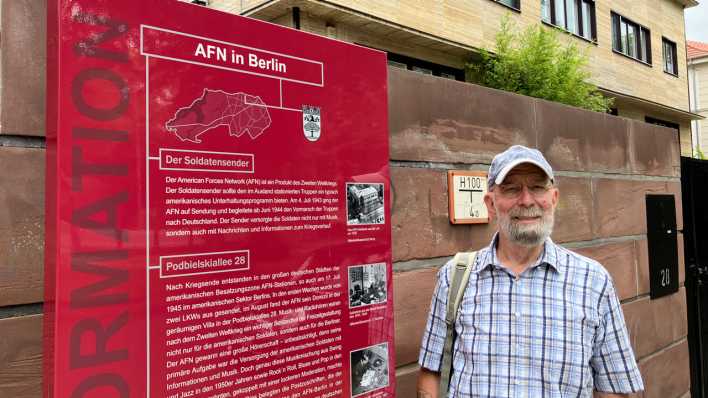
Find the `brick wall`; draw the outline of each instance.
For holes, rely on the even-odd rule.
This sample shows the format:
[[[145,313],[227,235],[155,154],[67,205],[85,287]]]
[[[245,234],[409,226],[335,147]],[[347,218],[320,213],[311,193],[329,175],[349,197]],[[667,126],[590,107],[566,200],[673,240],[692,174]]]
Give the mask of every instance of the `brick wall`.
[[[446,169],[486,169],[493,155],[513,143],[522,143],[542,148],[557,171],[561,195],[555,239],[603,262],[615,279],[645,381],[648,397],[678,397],[688,391],[688,358],[684,288],[672,296],[652,301],[648,299],[648,266],[643,194],[666,192],[680,196],[678,144],[670,130],[620,118],[585,112],[564,106],[474,86],[390,69],[390,128],[393,189],[394,296],[396,315],[396,348],[399,398],[414,397],[417,351],[437,267],[456,251],[483,246],[489,240],[493,226],[451,226],[447,219]],[[0,87],[0,358],[0,397],[33,398],[41,396],[43,265],[44,160],[44,2],[35,0],[9,0],[1,2],[2,60]],[[681,222],[681,208],[676,218]]]
[[[448,220],[446,173],[448,169],[486,170],[494,155],[514,143],[530,145],[542,150],[556,171],[560,197],[553,240],[604,263],[614,279],[621,300],[632,342],[646,385],[645,397],[681,397],[689,391],[689,375],[682,235],[678,236],[680,292],[657,300],[649,300],[648,254],[646,232],[645,193],[672,193],[676,198],[678,229],[682,229],[679,146],[675,132],[669,129],[619,117],[585,111],[553,103],[444,79],[435,78],[391,68],[389,72],[389,103],[393,200],[392,215],[398,397],[414,397],[417,353],[438,267],[457,251],[479,248],[489,243],[494,225],[451,225]]]

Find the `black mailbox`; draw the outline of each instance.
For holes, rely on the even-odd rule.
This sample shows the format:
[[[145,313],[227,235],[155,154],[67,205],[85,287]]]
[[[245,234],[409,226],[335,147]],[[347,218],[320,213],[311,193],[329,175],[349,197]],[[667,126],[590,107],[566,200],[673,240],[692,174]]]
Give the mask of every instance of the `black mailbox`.
[[[677,237],[674,195],[646,195],[646,207],[650,286],[650,298],[655,299],[676,292],[678,288],[678,260]]]

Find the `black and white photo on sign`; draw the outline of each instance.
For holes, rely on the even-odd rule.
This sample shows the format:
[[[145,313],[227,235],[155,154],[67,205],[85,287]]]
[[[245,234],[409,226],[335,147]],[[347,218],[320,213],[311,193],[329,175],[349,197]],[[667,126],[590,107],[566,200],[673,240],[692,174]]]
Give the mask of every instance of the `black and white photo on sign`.
[[[348,268],[349,279],[348,280],[350,308],[381,303],[386,302],[387,296],[386,263],[375,263],[371,264],[357,265]]]
[[[385,222],[384,213],[384,188],[383,184],[374,183],[370,184],[357,184],[347,183],[347,225],[376,224],[382,224]]]
[[[378,389],[389,386],[388,355],[388,345],[386,342],[376,345],[350,352],[350,362],[352,389],[351,389],[353,397]]]

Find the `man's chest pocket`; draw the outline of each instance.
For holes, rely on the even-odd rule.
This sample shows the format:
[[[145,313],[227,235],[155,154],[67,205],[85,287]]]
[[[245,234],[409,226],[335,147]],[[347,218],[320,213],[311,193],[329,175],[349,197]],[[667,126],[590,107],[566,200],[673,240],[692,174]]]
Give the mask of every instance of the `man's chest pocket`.
[[[544,368],[555,370],[555,374],[565,381],[570,377],[574,379],[587,370],[592,352],[593,342],[598,324],[598,316],[589,309],[585,309],[580,305],[562,305],[544,318],[535,319],[532,323],[530,338],[541,344],[545,353],[543,357],[545,361],[540,365]]]
[[[478,353],[500,350],[504,343],[494,336],[502,332],[499,327],[505,322],[502,318],[504,315],[495,312],[496,306],[492,307],[493,303],[475,294],[469,294],[464,297],[459,309],[456,327],[458,338],[463,345],[465,355],[480,354]],[[489,345],[496,340],[496,344]]]
[[[463,299],[457,318],[456,329],[466,352],[473,353],[483,351],[491,355],[508,353],[511,347],[538,353],[545,348],[544,360],[581,363],[588,359],[591,354],[592,345],[598,324],[598,317],[591,309],[561,301],[545,306],[522,305],[501,297],[494,300],[473,294]],[[527,353],[531,358],[535,354]]]

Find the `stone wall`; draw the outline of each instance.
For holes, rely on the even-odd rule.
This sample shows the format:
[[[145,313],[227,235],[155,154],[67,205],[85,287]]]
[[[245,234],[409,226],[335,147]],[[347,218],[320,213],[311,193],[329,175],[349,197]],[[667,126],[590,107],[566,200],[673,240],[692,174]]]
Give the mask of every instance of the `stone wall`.
[[[669,192],[677,196],[677,218],[681,224],[678,144],[673,131],[639,122],[595,113],[466,84],[389,69],[391,164],[394,194],[393,203],[394,286],[398,398],[414,397],[417,353],[437,267],[456,251],[483,246],[490,238],[493,226],[453,226],[448,222],[446,169],[486,169],[493,155],[515,142],[540,147],[556,169],[562,196],[554,239],[602,261],[615,279],[647,388],[646,397],[676,397],[689,390],[685,292],[683,285],[677,294],[657,300],[648,300],[648,269],[644,199],[645,193]],[[41,397],[43,268],[44,156],[44,6],[40,0],[6,0],[1,2],[2,55],[0,113],[0,322],[0,397],[31,398]],[[682,254],[682,240],[679,234],[679,250]]]
[[[561,194],[553,240],[599,261],[611,272],[621,300],[632,342],[646,385],[645,397],[679,397],[689,391],[689,375],[682,235],[678,236],[680,292],[655,300],[649,300],[648,253],[646,233],[645,193],[673,193],[677,204],[678,230],[682,229],[679,144],[675,132],[669,129],[619,117],[585,111],[558,104],[468,84],[426,76],[391,68],[389,72],[389,102],[392,185],[394,193],[392,218],[398,397],[413,397],[418,368],[415,363],[438,267],[457,251],[477,249],[489,243],[494,225],[451,225],[448,220],[447,185],[446,172],[450,169],[486,170],[494,155],[512,144],[524,144],[540,148],[555,169]]]
[[[0,242],[0,397],[41,397],[42,361],[43,250],[44,196],[44,103],[45,81],[45,1],[27,0],[0,1],[2,45],[0,88]]]

